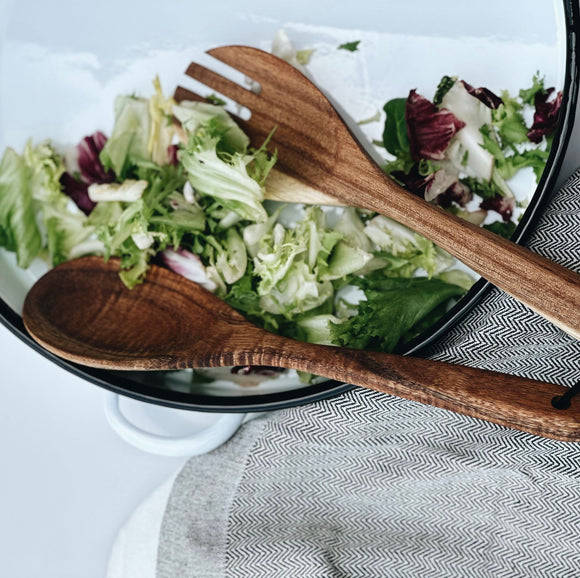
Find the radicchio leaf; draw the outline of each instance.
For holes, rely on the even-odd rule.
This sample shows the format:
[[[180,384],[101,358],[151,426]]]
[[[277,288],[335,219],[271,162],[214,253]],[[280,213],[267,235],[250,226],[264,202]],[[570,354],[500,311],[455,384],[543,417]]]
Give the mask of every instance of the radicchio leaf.
[[[179,145],[175,144],[169,146],[167,151],[168,163],[170,165],[177,165],[179,161],[178,155],[179,149]]]
[[[432,177],[432,175],[423,176],[418,173],[417,168],[417,164],[414,164],[408,173],[401,170],[399,171],[393,171],[390,176],[399,183],[406,189],[415,194],[422,197],[427,184]]]
[[[214,292],[217,288],[217,284],[208,277],[206,269],[198,255],[181,248],[172,249],[168,248],[163,251],[160,255],[161,261],[168,269],[202,286],[208,290]]]
[[[499,194],[494,197],[484,199],[480,204],[480,208],[486,210],[493,210],[500,214],[504,222],[510,221],[515,207],[515,198],[511,197],[505,197]]]
[[[444,208],[447,208],[451,206],[455,203],[461,207],[465,207],[465,205],[473,199],[473,193],[467,186],[458,181],[457,181],[436,197],[437,204]]]
[[[60,182],[66,195],[72,199],[72,200],[85,215],[89,215],[97,204],[91,200],[88,194],[88,189],[89,185],[65,171],[61,177]]]
[[[82,179],[89,184],[96,183],[102,184],[114,182],[115,178],[115,174],[111,171],[106,171],[100,161],[99,156],[108,138],[103,133],[98,131],[92,135],[84,138],[78,145],[78,163]]]
[[[94,183],[101,184],[115,182],[115,174],[111,171],[106,171],[100,161],[99,155],[108,138],[101,132],[97,132],[92,135],[86,137],[78,144],[73,153],[74,160],[78,166],[78,171],[70,169],[62,175],[61,182],[64,191],[86,215],[90,214],[96,204],[89,198],[88,191],[89,186]]]
[[[535,96],[535,111],[533,120],[533,124],[527,135],[530,141],[536,144],[540,143],[544,137],[552,133],[555,129],[562,102],[562,92],[560,91],[556,94],[555,98],[549,101],[548,100],[555,88],[551,88],[545,91],[538,91]]]
[[[424,197],[425,190],[429,182],[434,178],[434,174],[422,175],[419,171],[419,163],[415,163],[411,168],[408,173],[401,171],[394,171],[390,173],[390,176],[402,185],[406,189],[418,196]]]
[[[490,109],[496,109],[504,102],[501,98],[488,89],[484,87],[475,88],[466,82],[465,81],[461,81],[468,93],[478,99]]]
[[[460,182],[457,176],[451,174],[442,169],[424,176],[420,172],[418,168],[419,164],[415,164],[407,174],[402,171],[394,171],[391,175],[393,178],[402,184],[404,188],[430,202],[434,202],[440,206],[446,208],[450,207],[454,203],[463,207],[474,197],[470,187]]]
[[[446,149],[453,136],[466,125],[446,109],[438,109],[431,101],[411,90],[407,99],[406,108],[406,118],[410,147],[411,157],[416,161],[421,159],[440,160],[444,158]]]
[[[457,176],[450,174],[443,170],[439,170],[434,174],[434,178],[427,184],[425,192],[425,199],[429,201],[433,201],[438,205],[444,208],[451,207],[453,203],[463,207],[473,198],[473,194],[468,186],[460,182]]]

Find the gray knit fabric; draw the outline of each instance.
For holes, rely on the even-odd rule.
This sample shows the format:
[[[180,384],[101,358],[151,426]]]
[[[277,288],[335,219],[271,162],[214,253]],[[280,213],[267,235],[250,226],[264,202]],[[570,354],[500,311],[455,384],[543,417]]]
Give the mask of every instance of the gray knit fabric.
[[[157,573],[159,578],[228,577],[379,577],[560,578],[580,576],[580,551],[574,543],[580,531],[580,445],[543,439],[447,411],[356,388],[339,397],[310,405],[284,410],[248,423],[228,444],[208,455],[190,459],[174,485],[161,530]],[[571,385],[580,379],[580,344],[498,290],[492,289],[464,319],[424,354],[430,357]],[[573,176],[549,205],[528,245],[538,252],[580,272],[580,171]]]

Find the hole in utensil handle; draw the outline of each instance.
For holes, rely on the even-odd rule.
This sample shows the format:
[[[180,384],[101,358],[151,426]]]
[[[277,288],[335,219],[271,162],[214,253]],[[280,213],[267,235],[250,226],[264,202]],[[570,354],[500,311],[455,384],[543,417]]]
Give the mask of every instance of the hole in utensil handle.
[[[560,396],[555,396],[551,401],[551,405],[555,408],[560,410],[564,410],[569,408],[571,404],[571,400],[576,394],[580,392],[580,380],[564,394]]]

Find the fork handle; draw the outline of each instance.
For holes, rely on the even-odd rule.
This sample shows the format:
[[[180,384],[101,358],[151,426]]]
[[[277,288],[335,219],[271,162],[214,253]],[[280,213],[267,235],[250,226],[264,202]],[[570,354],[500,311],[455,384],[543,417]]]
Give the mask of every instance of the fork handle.
[[[268,347],[260,362],[266,365],[282,366],[327,377],[373,390],[438,407],[537,435],[563,441],[580,441],[580,399],[573,399],[568,409],[558,409],[552,405],[552,400],[570,392],[569,388],[512,375],[425,359],[321,345],[307,344],[269,334]]]
[[[365,175],[355,185],[361,194],[363,188],[364,208],[388,215],[429,239],[486,279],[530,308],[576,339],[580,339],[580,275],[523,247],[462,219],[406,191],[393,182],[370,160],[365,168]]]

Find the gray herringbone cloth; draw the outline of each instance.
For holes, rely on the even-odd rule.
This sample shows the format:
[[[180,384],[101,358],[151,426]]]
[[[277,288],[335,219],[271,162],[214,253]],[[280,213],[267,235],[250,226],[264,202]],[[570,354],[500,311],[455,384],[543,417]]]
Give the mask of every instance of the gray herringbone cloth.
[[[157,570],[159,578],[242,577],[368,577],[419,578],[580,577],[580,445],[547,440],[421,404],[358,389],[334,399],[281,411],[248,423],[232,441],[209,455],[193,458],[185,465],[174,486],[162,525]],[[426,353],[429,357],[570,385],[579,379],[580,344],[495,288],[456,327]],[[580,272],[580,170],[553,199],[528,243],[535,251]]]

